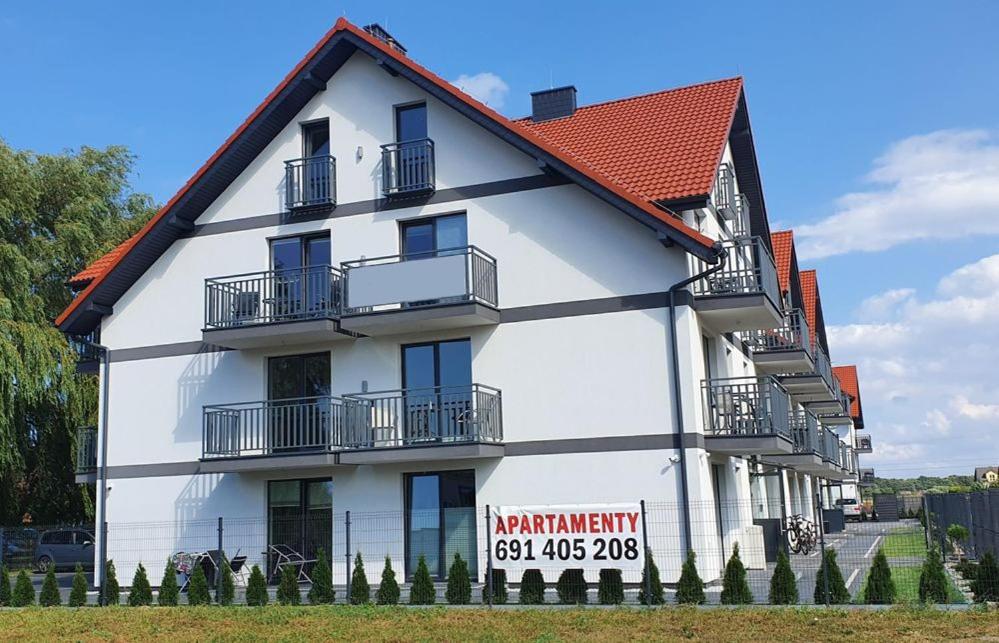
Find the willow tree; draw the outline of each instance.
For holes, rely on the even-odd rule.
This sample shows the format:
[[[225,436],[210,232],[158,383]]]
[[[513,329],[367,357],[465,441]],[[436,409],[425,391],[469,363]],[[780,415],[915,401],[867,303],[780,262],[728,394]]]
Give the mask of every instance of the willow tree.
[[[96,422],[97,384],[95,376],[76,374],[74,355],[52,321],[73,297],[65,282],[72,275],[134,233],[155,211],[150,197],[132,192],[128,182],[135,158],[123,147],[89,148],[50,155],[14,150],[0,139],[0,525],[30,521],[36,524],[88,518],[92,511],[91,494],[74,483],[75,429]]]

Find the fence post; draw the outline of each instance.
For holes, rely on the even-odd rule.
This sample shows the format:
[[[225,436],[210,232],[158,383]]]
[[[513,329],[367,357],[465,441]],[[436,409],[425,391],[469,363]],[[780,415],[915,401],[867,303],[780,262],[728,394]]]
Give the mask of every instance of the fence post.
[[[351,556],[350,533],[351,520],[350,519],[350,512],[348,509],[345,513],[345,546],[346,550],[345,554],[346,562],[346,585],[345,594],[348,605],[350,602],[351,570]]]
[[[824,524],[822,511],[821,492],[821,481],[816,486],[817,490],[815,499],[817,504],[816,512],[818,529],[820,541],[820,555],[822,560],[821,565],[823,576],[823,586],[824,604],[829,607],[831,600],[829,582],[829,571],[827,567],[826,551],[824,535]]]
[[[218,562],[216,570],[216,603],[220,603],[220,599],[222,594],[223,566],[225,563],[223,549],[223,516],[218,516]]]
[[[485,508],[486,530],[487,557],[486,578],[486,585],[485,590],[487,593],[487,601],[490,608],[493,606],[493,572],[492,559],[491,536],[491,524],[490,505],[487,504]]]
[[[105,593],[107,562],[107,548],[108,524],[105,520],[100,526],[101,538],[101,542],[99,560],[99,569],[95,575],[95,580],[99,578],[99,583],[96,588],[98,591],[98,606],[106,606]]]
[[[646,504],[644,498],[640,502],[642,521],[642,531],[644,559],[644,588],[647,606],[652,606],[651,583],[651,578],[649,562],[650,562],[650,554],[648,541],[646,515]],[[685,551],[682,556],[686,556]]]
[[[928,550],[932,545],[932,541],[929,528],[929,515],[927,499],[927,495],[924,493],[921,500],[922,502],[923,518],[924,538]]]

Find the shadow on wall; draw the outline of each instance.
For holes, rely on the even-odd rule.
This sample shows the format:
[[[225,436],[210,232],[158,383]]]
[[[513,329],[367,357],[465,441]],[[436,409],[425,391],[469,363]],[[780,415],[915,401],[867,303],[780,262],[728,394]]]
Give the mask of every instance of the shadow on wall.
[[[210,384],[218,367],[225,357],[225,351],[215,351],[203,346],[200,351],[194,355],[178,379],[177,408],[177,424],[174,431],[175,442],[201,441],[202,407],[209,404],[221,404],[239,401],[224,399],[208,399],[215,396]]]

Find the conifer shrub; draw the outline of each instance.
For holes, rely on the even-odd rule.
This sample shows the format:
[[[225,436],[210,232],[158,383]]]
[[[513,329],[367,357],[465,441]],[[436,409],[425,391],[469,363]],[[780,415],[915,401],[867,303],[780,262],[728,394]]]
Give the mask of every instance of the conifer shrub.
[[[13,590],[10,605],[14,607],[24,607],[34,605],[35,601],[35,592],[31,581],[26,571],[22,569],[17,576]]]
[[[864,604],[891,604],[895,602],[896,596],[896,587],[891,576],[891,571],[884,552],[880,547],[874,558],[864,590]]]
[[[356,605],[366,604],[370,602],[370,586],[368,581],[366,575],[361,554],[358,552],[355,557],[351,579],[350,594],[350,603]]]
[[[120,586],[117,579],[115,566],[113,560],[109,559],[106,564],[105,569],[105,576],[103,586],[101,589],[103,599],[106,606],[120,605]]]
[[[483,603],[488,603],[491,594],[492,604],[506,604],[508,601],[508,594],[506,572],[504,569],[499,569],[493,568],[491,571],[491,584],[484,587],[483,596]]]
[[[78,563],[76,566],[72,583],[72,587],[68,602],[69,607],[79,607],[86,606],[87,602],[87,598],[88,584],[82,566]]]
[[[209,605],[211,602],[211,597],[206,576],[201,564],[195,566],[188,585],[188,604],[193,606],[196,605]]]
[[[282,605],[299,605],[301,602],[301,598],[298,580],[298,571],[293,565],[284,565],[281,569],[281,574],[276,594],[277,602]]]
[[[539,569],[527,569],[523,572],[520,584],[519,603],[533,605],[542,604],[545,602],[544,597],[546,586],[542,573]]]
[[[975,577],[971,584],[971,588],[976,602],[992,602],[999,601],[999,567],[992,552],[986,552],[982,557],[979,563]]]
[[[145,568],[140,562],[137,567],[135,572],[127,599],[128,605],[133,606],[147,606],[152,604],[152,591]]]
[[[851,598],[838,564],[836,551],[830,547],[825,550],[823,565],[819,565],[813,596],[814,604],[825,604],[826,600],[825,594],[826,588],[825,576],[828,572],[829,604],[848,604]]]
[[[228,560],[223,559],[219,572],[221,575],[221,586],[216,588],[216,604],[225,606],[230,605],[234,602],[235,596],[235,581],[231,566]]]
[[[312,586],[307,595],[309,602],[314,605],[323,604],[332,604],[335,600],[335,592],[333,586],[332,573],[332,569],[324,548],[320,548],[317,553],[317,561],[311,575],[312,579]]]
[[[172,560],[168,558],[161,582],[157,598],[157,604],[163,606],[177,606],[179,599],[179,588],[176,578],[176,570]]]
[[[725,568],[722,591],[720,598],[721,603],[730,605],[747,604],[753,603],[753,596],[747,581],[746,571],[739,555],[739,548],[737,542],[733,548],[733,552]]]
[[[392,567],[390,557],[386,556],[379,586],[376,592],[376,602],[380,605],[394,605],[398,604],[400,597],[400,590],[395,573]]]
[[[12,593],[9,572],[5,566],[0,561],[0,607],[11,605]]]
[[[948,582],[942,559],[936,547],[931,547],[928,551],[920,573],[919,582],[919,598],[922,603],[947,603],[949,598],[948,591]]]
[[[790,605],[799,603],[799,594],[795,578],[787,555],[782,549],[778,554],[774,572],[771,579],[768,599],[771,605]]]
[[[266,580],[258,565],[253,565],[247,582],[246,595],[246,604],[249,606],[266,606],[269,601],[269,597]]]
[[[417,567],[410,590],[410,604],[417,605],[433,605],[436,601],[436,591],[426,563],[425,557],[420,554]]]
[[[456,552],[451,566],[448,572],[447,585],[445,595],[446,600],[450,604],[469,604],[471,600],[471,583],[467,564],[462,558],[458,552]]]
[[[706,599],[704,591],[704,584],[698,573],[696,566],[696,555],[693,550],[689,550],[686,559],[682,567],[681,574],[677,587],[676,600],[678,604],[703,604]],[[658,581],[658,570],[656,570],[656,578]],[[660,585],[660,603],[662,593]]]
[[[588,601],[587,593],[588,585],[585,579],[583,570],[570,568],[563,570],[556,583],[556,592],[559,598],[560,603],[565,604],[586,604]]]
[[[61,605],[61,599],[55,573],[55,564],[50,564],[47,569],[39,597],[39,605],[46,607],[58,606]]]
[[[624,600],[624,592],[622,574],[620,569],[602,569],[599,571],[598,586],[598,602],[603,605],[620,605]]]

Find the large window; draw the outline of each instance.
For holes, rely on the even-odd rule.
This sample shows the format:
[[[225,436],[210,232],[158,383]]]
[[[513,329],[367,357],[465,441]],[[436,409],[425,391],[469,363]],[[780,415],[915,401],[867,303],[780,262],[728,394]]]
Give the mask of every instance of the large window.
[[[467,236],[467,224],[465,214],[456,214],[403,222],[401,226],[401,254],[410,259],[416,259],[447,254],[447,250],[466,247],[468,243]]]
[[[275,581],[281,571],[276,567],[279,557],[277,552],[289,550],[301,554],[307,559],[315,559],[319,548],[324,548],[329,556],[332,549],[332,481],[328,479],[308,480],[281,480],[268,482],[268,576]]]
[[[274,317],[294,318],[325,314],[336,301],[338,288],[332,281],[329,266],[331,262],[331,244],[329,234],[274,239],[271,243],[271,263],[275,276],[273,293],[265,293],[274,309]]]
[[[415,570],[420,556],[424,557],[431,574],[441,579],[446,577],[448,568],[456,552],[468,562],[469,572],[474,580],[477,576],[477,553],[475,483],[474,470],[464,470],[430,473],[408,474],[405,478],[406,510],[406,575],[411,577]]]
[[[331,406],[329,398],[331,385],[330,352],[311,354],[273,357],[268,360],[268,417],[270,448],[272,452],[283,452],[324,449],[329,445],[331,423],[335,409]]]
[[[424,441],[443,441],[467,438],[468,422],[472,407],[472,376],[470,339],[405,345],[402,350],[404,399],[404,439],[409,443]]]

